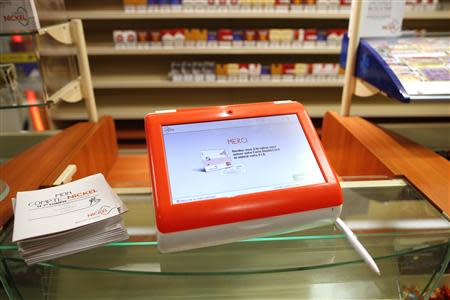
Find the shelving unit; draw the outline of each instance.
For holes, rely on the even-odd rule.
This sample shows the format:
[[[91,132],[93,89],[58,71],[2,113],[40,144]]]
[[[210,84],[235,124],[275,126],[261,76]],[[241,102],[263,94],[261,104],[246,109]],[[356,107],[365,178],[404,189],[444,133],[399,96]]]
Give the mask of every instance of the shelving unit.
[[[37,107],[44,107],[62,102],[75,103],[84,100],[86,114],[84,118],[94,122],[98,120],[90,69],[86,48],[86,44],[82,22],[79,18],[70,21],[37,28],[27,32],[1,33],[9,39],[3,41],[9,45],[5,49],[5,53],[1,53],[2,62],[9,68],[5,72],[9,79],[3,81],[9,85],[21,88],[21,84],[15,82],[16,78],[16,66],[25,63],[32,63],[36,65],[35,69],[37,73],[28,77],[34,77],[35,84],[23,83],[24,87],[28,86],[28,92],[20,91],[21,96],[14,100],[8,100],[11,102],[2,103],[0,109],[11,109],[30,108],[30,111]],[[70,54],[76,58],[76,66],[71,60],[43,62],[39,53],[39,48],[25,51],[17,51],[21,46],[10,46],[10,38],[18,37],[22,40],[22,35],[30,37],[29,41],[35,41],[38,45],[40,40],[45,40],[58,47],[70,47]],[[39,129],[44,130],[40,114],[34,109],[36,119],[40,125]],[[37,70],[40,63],[39,73]]]
[[[81,18],[87,20],[99,20],[150,19],[349,19],[349,12],[343,11],[332,11],[292,12],[236,12],[232,11],[226,12],[208,11],[202,12],[198,11],[188,12],[148,12],[138,13],[140,12],[130,13],[124,12],[122,8],[117,7],[116,9],[71,10],[67,12],[67,18]],[[449,19],[449,11],[430,11],[428,12],[407,12],[405,18],[411,20]],[[56,14],[50,12],[42,15],[42,20],[51,20],[57,17]]]
[[[96,93],[96,98],[99,115],[111,115],[117,120],[142,119],[142,115],[152,110],[161,110],[176,109],[181,107],[188,108],[210,105],[220,105],[224,103],[233,104],[260,101],[267,101],[271,99],[286,99],[289,92],[284,89],[266,89],[262,88],[258,99],[251,97],[257,89],[220,89],[214,89],[218,96],[211,100],[208,96],[209,90],[206,94],[199,92],[196,88],[188,92],[192,94],[181,102],[178,100],[187,92],[183,89],[176,89],[171,93],[171,97],[166,96],[158,89],[159,96],[152,97],[152,103],[148,103],[148,96],[145,89],[134,90],[125,88],[124,92],[133,91],[133,97],[125,97],[116,90],[101,90]],[[448,114],[448,104],[438,103],[431,105],[424,103],[411,104],[406,106],[381,97],[372,100],[362,99],[353,99],[352,114],[375,118],[429,117],[439,117]],[[341,92],[341,88],[328,88],[318,96],[314,97],[318,88],[305,88],[301,90],[305,96],[292,99],[302,102],[308,109],[308,114],[313,118],[322,118],[327,110],[339,111],[341,104],[333,99],[333,94]],[[52,115],[55,119],[73,121],[82,119],[84,115],[83,106],[74,104],[66,107],[60,106],[53,110]],[[280,95],[275,98],[275,94]]]
[[[158,79],[153,76],[138,75],[136,76],[128,76],[125,78],[115,75],[103,75],[99,76],[93,76],[93,82],[94,88],[101,89],[112,89],[135,88],[159,88],[163,89],[184,88],[211,88],[215,89],[222,88],[286,88],[309,87],[343,87],[343,80],[335,79],[326,80],[326,79],[321,80],[289,81],[279,80],[281,81],[260,81],[256,82],[226,81],[200,82],[183,82],[171,81],[163,78]]]
[[[340,53],[340,47],[326,47],[304,48],[269,48],[248,47],[244,48],[227,48],[223,47],[211,48],[185,47],[176,48],[172,47],[146,48],[117,48],[112,44],[92,43],[87,48],[88,54],[93,56],[108,55],[264,55],[293,54],[298,55],[302,54],[317,55],[336,55]],[[66,55],[74,52],[70,49],[58,49],[44,48],[40,50],[40,54],[46,56],[51,56]]]
[[[326,111],[339,108],[342,91],[342,80],[258,82],[171,82],[167,75],[171,61],[214,61],[218,63],[239,62],[283,63],[304,62],[339,62],[340,46],[321,48],[294,48],[290,49],[278,48],[199,48],[195,47],[177,48],[115,48],[112,39],[112,30],[126,30],[174,28],[180,27],[217,29],[222,28],[242,29],[249,28],[348,28],[349,11],[290,11],[286,12],[252,11],[237,12],[199,11],[163,11],[139,13],[124,12],[121,0],[112,0],[97,2],[86,0],[65,0],[66,18],[83,18],[86,33],[87,47],[98,109],[100,114],[109,114],[118,119],[142,119],[145,114],[154,110],[238,103],[245,103],[278,99],[291,99],[303,102],[312,117],[321,118]],[[363,117],[390,117],[447,116],[449,111],[441,104],[426,105],[416,104],[405,107],[378,95],[373,97],[354,99],[353,111]],[[411,11],[406,13],[405,29],[424,28],[434,31],[443,31],[450,27],[449,0],[441,0],[445,5],[445,11]],[[59,105],[53,109],[52,117],[62,120],[77,120],[81,115],[76,106]],[[56,56],[71,50],[49,48],[44,46],[41,50],[42,55]],[[39,15],[41,20],[49,20],[62,17],[59,13],[41,11]]]

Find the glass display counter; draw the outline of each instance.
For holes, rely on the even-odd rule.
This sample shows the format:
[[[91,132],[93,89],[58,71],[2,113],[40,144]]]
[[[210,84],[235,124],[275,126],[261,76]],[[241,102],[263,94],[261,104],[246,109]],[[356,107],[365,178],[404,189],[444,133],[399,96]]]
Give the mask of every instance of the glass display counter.
[[[329,226],[277,236],[244,240],[231,244],[171,254],[162,254],[157,251],[151,193],[119,194],[129,209],[124,218],[130,235],[130,240],[112,243],[102,247],[50,261],[27,266],[20,257],[17,247],[11,243],[12,225],[6,226],[2,233],[0,249],[2,282],[5,288],[0,294],[16,299],[78,299],[83,298],[98,299],[335,299],[420,299],[428,297],[438,287],[449,283],[450,276],[445,273],[450,257],[450,223],[413,187],[403,179],[352,181],[342,183],[345,201],[342,217],[355,232],[379,265],[382,275],[378,276],[368,268],[339,231],[333,226]]]

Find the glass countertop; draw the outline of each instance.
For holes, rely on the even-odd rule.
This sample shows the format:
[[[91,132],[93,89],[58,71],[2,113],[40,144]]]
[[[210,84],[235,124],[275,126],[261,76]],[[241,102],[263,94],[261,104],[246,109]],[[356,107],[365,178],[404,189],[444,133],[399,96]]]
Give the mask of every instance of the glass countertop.
[[[123,216],[130,236],[128,241],[111,243],[105,246],[28,267],[22,260],[16,246],[11,241],[12,228],[11,224],[3,231],[0,250],[6,282],[11,294],[19,294],[27,300],[27,295],[44,295],[49,299],[64,299],[79,296],[81,286],[84,295],[89,298],[102,299],[144,298],[171,299],[300,299],[402,299],[411,288],[425,296],[446,279],[445,272],[449,258],[450,223],[413,187],[403,179],[382,180],[348,181],[342,182],[344,194],[344,208],[341,216],[353,230],[379,265],[382,275],[378,276],[370,271],[340,232],[333,225],[283,235],[249,239],[225,245],[168,254],[159,254],[157,247],[153,205],[150,190],[127,188],[127,194],[118,194],[130,210]]]

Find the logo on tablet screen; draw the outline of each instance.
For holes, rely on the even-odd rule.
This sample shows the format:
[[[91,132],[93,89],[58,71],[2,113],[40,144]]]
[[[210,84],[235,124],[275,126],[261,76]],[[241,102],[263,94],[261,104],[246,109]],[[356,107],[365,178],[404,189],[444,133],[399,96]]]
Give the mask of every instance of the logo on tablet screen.
[[[239,138],[231,138],[227,140],[228,144],[243,144],[248,142],[248,139],[246,137],[243,137]]]

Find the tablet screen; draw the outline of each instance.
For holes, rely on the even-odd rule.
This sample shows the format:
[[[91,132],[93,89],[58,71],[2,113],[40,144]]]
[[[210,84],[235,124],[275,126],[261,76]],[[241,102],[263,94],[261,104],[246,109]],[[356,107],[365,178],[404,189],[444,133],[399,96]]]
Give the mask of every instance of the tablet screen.
[[[298,118],[295,114],[273,116],[173,125],[162,126],[166,157],[170,186],[172,204],[178,204],[264,191],[316,184],[325,182],[324,178],[304,133]]]

